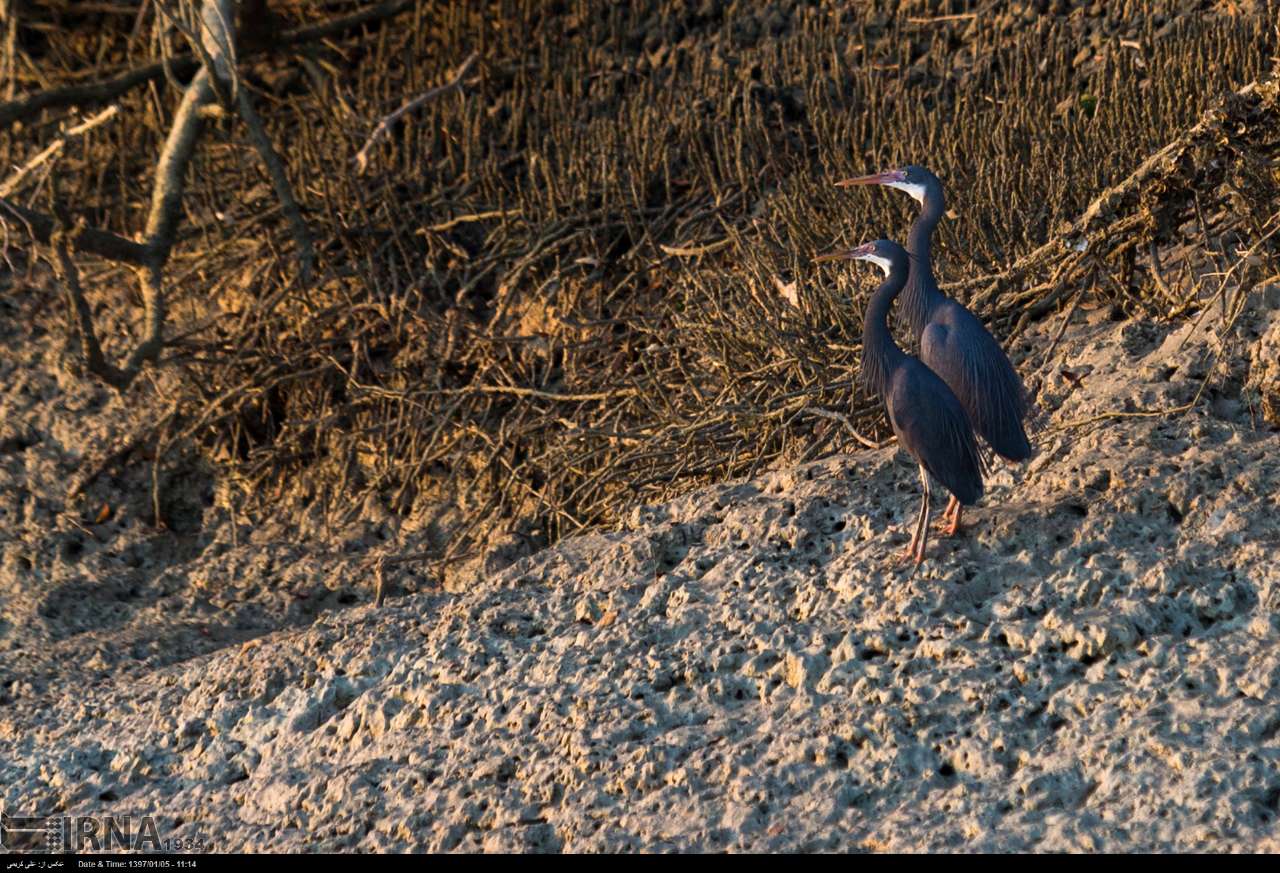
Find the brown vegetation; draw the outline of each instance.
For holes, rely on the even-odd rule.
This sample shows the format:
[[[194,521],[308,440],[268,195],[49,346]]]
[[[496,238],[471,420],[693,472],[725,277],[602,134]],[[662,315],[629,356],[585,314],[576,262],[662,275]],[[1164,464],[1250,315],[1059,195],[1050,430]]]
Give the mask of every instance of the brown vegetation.
[[[94,323],[109,359],[124,358],[143,378],[114,378],[82,353],[76,358],[159,413],[84,475],[149,445],[164,464],[188,465],[198,453],[239,486],[239,513],[287,499],[341,521],[373,495],[393,513],[435,526],[443,566],[495,543],[494,531],[514,532],[528,548],[618,516],[632,503],[836,449],[855,431],[870,440],[884,435],[876,404],[854,394],[861,298],[851,274],[815,271],[809,258],[834,243],[905,234],[911,207],[904,197],[833,189],[833,179],[911,161],[929,164],[947,182],[956,219],[942,228],[941,274],[1009,335],[1085,292],[1109,297],[1121,311],[1181,318],[1199,313],[1194,266],[1205,249],[1241,281],[1236,303],[1276,268],[1280,96],[1268,73],[1278,46],[1272,3],[1102,3],[1074,12],[1061,3],[583,2],[242,4],[236,85],[260,107],[262,135],[227,112],[211,117],[189,163],[157,322],[156,291],[129,283],[128,244],[155,251],[144,203],[179,104],[201,67],[188,39],[152,4],[120,3],[100,11],[20,7],[7,24],[4,163],[19,168],[62,136],[58,152],[19,180],[0,211],[12,271],[34,270],[31,253],[53,261],[67,289],[83,284],[84,307],[69,307],[69,332]],[[63,132],[106,104],[119,104],[119,116],[71,138]],[[370,141],[380,120],[417,96],[448,84],[461,76]],[[296,221],[270,168],[270,142],[302,210]],[[777,289],[795,282],[800,306],[789,308]],[[307,236],[315,241],[315,275],[304,269]]]

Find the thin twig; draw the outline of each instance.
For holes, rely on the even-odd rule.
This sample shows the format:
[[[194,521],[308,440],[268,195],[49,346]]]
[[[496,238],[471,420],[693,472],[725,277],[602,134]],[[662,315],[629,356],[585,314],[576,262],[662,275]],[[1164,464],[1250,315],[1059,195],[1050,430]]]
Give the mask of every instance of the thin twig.
[[[374,606],[381,607],[384,603],[386,592],[385,565],[387,561],[386,555],[378,557],[374,565],[375,586],[374,587]]]
[[[563,394],[516,386],[490,385],[473,385],[465,388],[455,389],[443,389],[425,392],[429,394],[448,396],[452,395],[481,393],[486,394],[504,394],[563,402],[586,402],[610,400],[633,396],[643,393],[637,388],[621,388],[616,390],[592,393],[572,394]]]
[[[57,271],[68,297],[68,320],[74,325],[73,332],[79,347],[79,357],[84,367],[90,372],[113,384],[120,380],[122,374],[106,361],[93,325],[92,312],[85,298],[74,259],[70,257],[64,237],[60,236],[54,240],[53,246],[57,260]]]
[[[365,143],[356,155],[354,161],[358,174],[363,174],[367,165],[370,151],[374,145],[389,133],[390,128],[397,120],[428,102],[461,87],[464,78],[478,56],[474,51],[455,71],[449,81],[444,84],[431,89],[406,103],[398,109],[381,119]]]
[[[878,442],[864,436],[854,428],[847,415],[834,411],[818,408],[804,409],[805,414],[828,419],[840,422],[851,436],[866,448],[873,449],[879,449],[891,444],[893,440]]]
[[[670,246],[663,244],[659,244],[659,249],[665,254],[675,257],[695,257],[715,253],[733,244],[733,238],[725,238],[714,242],[699,246]]]
[[[1077,291],[1072,297],[1072,301],[1065,314],[1058,329],[1045,352],[1037,372],[1043,371],[1048,364],[1054,351],[1065,332],[1077,308],[1083,292]]]
[[[178,404],[174,402],[170,407],[169,411],[161,420],[158,426],[160,432],[156,442],[151,468],[151,498],[153,513],[153,523],[156,528],[163,529],[167,527],[162,510],[160,467],[165,453],[169,445],[168,439],[172,424],[175,418]]]
[[[971,20],[979,16],[977,12],[942,15],[934,17],[910,17],[907,19],[908,23],[923,25],[967,20]]]
[[[119,105],[113,105],[81,123],[68,128],[53,139],[47,147],[27,161],[24,165],[15,171],[4,183],[0,184],[0,198],[9,197],[29,173],[47,161],[63,148],[70,139],[87,132],[113,118],[119,113]]]
[[[496,219],[504,219],[520,215],[519,210],[491,210],[482,212],[458,216],[441,223],[429,226],[427,230],[439,233],[450,229],[460,224]]]

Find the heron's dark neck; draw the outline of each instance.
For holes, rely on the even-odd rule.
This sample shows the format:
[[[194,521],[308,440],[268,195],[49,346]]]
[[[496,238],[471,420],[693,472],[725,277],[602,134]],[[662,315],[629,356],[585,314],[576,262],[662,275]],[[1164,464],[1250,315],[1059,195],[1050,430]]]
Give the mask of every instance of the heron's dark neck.
[[[931,313],[945,298],[938,288],[932,269],[931,237],[945,210],[945,202],[941,190],[936,186],[931,186],[927,189],[920,215],[911,227],[908,238],[907,249],[911,257],[910,280],[902,301],[903,314],[914,333],[918,334],[928,321]]]
[[[893,301],[903,289],[907,276],[906,263],[893,265],[888,276],[872,296],[867,306],[864,323],[862,358],[862,378],[864,389],[885,397],[889,378],[894,370],[905,357],[904,352],[897,346],[888,327],[887,320]]]

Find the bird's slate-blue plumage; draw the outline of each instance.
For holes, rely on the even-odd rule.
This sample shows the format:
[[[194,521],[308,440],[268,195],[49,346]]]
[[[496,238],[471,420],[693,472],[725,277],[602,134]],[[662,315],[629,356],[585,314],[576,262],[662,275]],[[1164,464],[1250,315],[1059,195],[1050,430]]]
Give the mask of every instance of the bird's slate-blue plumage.
[[[968,413],[974,429],[998,455],[1012,461],[1026,461],[1034,453],[1022,424],[1027,412],[1026,390],[1004,351],[979,319],[960,303],[945,296],[938,288],[931,265],[931,236],[946,208],[941,182],[925,168],[910,166],[903,169],[908,182],[924,187],[923,208],[909,235],[910,275],[898,306],[912,333],[920,339],[920,359],[946,382]]]
[[[881,240],[875,243],[876,254],[887,258],[890,263],[887,278],[872,296],[867,307],[864,326],[862,375],[864,386],[884,398],[892,428],[900,444],[934,477],[965,505],[975,504],[983,492],[983,466],[969,419],[962,405],[943,380],[919,360],[903,352],[893,340],[887,322],[890,307],[907,282],[909,256],[897,243]]]

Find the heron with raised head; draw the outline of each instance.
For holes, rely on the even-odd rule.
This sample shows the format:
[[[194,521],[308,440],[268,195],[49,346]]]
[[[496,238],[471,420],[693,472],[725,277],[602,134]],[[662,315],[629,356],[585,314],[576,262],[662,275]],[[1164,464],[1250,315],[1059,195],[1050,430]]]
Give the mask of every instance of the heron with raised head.
[[[913,166],[836,182],[837,186],[880,185],[903,190],[919,202],[923,210],[909,231],[907,248],[910,259],[910,275],[898,305],[913,336],[918,337],[921,361],[942,378],[966,410],[973,427],[997,455],[1014,462],[1026,461],[1034,454],[1023,425],[1028,409],[1025,388],[1005,352],[979,319],[963,305],[941,293],[934,276],[931,257],[931,237],[946,208],[941,182],[927,168]],[[961,502],[953,498],[944,514],[947,535],[954,535],[960,528]]]
[[[983,494],[983,466],[971,424],[962,404],[943,380],[918,359],[905,353],[894,341],[887,323],[889,309],[908,281],[909,263],[907,252],[894,241],[880,240],[857,247],[819,256],[816,261],[865,260],[879,265],[887,277],[869,299],[864,320],[861,377],[864,389],[883,398],[897,441],[918,463],[924,494],[914,533],[903,557],[917,565],[923,560],[927,540],[930,505],[930,474],[941,483],[961,505],[973,505]]]

